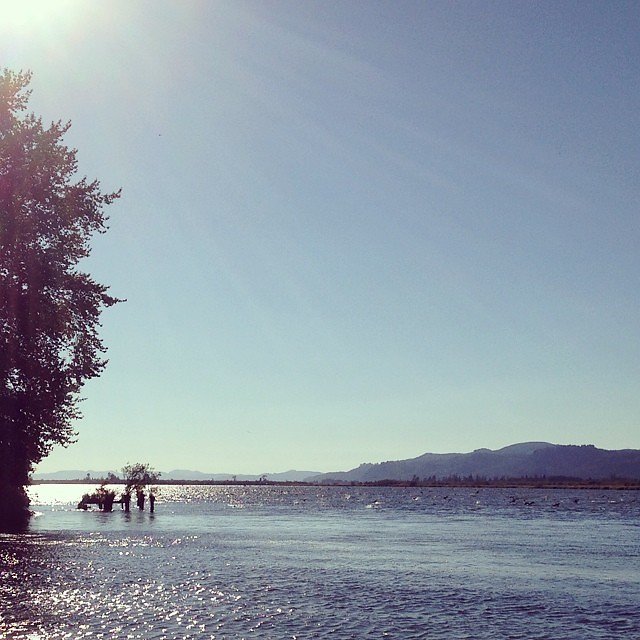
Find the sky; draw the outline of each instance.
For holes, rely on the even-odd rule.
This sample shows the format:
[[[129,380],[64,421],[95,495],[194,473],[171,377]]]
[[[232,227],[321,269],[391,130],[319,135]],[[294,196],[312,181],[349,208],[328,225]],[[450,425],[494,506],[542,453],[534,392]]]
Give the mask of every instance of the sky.
[[[640,448],[640,108],[640,6],[635,2],[394,2],[274,1],[4,0],[0,25],[0,65],[33,71],[31,110],[48,120],[72,120],[65,142],[79,151],[80,175],[99,179],[105,192],[122,188],[122,198],[109,208],[110,231],[94,239],[92,256],[81,266],[126,302],[104,312],[102,332],[110,363],[101,377],[86,383],[76,445],[56,449],[36,470],[117,469],[138,459],[166,471],[177,468],[226,473],[346,470],[363,463],[414,457],[426,452],[464,452],[528,441],[595,445],[606,449]]]

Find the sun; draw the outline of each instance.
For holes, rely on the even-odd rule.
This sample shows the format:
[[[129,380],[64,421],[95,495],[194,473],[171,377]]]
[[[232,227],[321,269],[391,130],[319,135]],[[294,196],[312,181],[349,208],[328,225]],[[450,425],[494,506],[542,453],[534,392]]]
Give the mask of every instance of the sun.
[[[64,21],[73,16],[81,4],[81,0],[0,0],[0,13],[2,25],[2,31],[11,31],[15,33],[28,33],[49,28],[52,24]]]

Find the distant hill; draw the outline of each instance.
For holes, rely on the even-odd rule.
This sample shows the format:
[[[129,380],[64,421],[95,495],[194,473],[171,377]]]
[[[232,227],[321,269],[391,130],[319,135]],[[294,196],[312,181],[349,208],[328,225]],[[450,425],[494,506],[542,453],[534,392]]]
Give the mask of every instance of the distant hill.
[[[166,480],[179,480],[202,481],[212,480],[215,481],[226,481],[234,479],[238,481],[255,481],[265,476],[268,480],[282,482],[296,482],[303,481],[310,476],[316,475],[319,472],[290,470],[285,472],[257,474],[259,475],[243,474],[219,473],[204,473],[199,471],[185,470],[172,470],[161,475],[161,479]]]
[[[91,479],[98,480],[102,478],[106,478],[110,473],[119,474],[119,472],[115,471],[76,470],[62,470],[62,471],[43,473],[34,473],[31,477],[35,480],[71,480],[86,479],[88,475]]]
[[[470,453],[426,454],[412,459],[361,465],[349,471],[320,474],[308,479],[317,482],[345,481],[370,482],[385,480],[410,480],[415,477],[420,479],[476,476],[492,479],[507,477],[567,477],[585,479],[607,479],[613,476],[621,478],[640,479],[640,450],[603,450],[591,445],[559,445],[543,442],[531,442],[511,445],[498,450],[479,449]]]
[[[289,482],[311,481],[316,482],[373,482],[385,480],[409,481],[415,477],[421,479],[477,476],[488,479],[526,477],[564,477],[599,480],[614,477],[640,480],[640,449],[610,450],[599,449],[592,445],[558,445],[545,442],[529,442],[511,445],[497,450],[478,449],[470,453],[451,453],[441,454],[427,453],[412,459],[361,465],[355,469],[321,474],[316,472],[290,470],[285,472],[248,475],[225,473],[204,473],[199,471],[179,469],[161,473],[161,480],[208,481],[255,481],[264,476],[270,481]],[[33,480],[74,480],[90,478],[95,481],[107,476],[111,471],[69,470],[50,473],[33,473]]]
[[[282,482],[297,482],[304,481],[308,476],[318,475],[313,471],[302,471],[290,470],[285,472],[271,473],[256,475],[247,475],[224,473],[205,473],[194,470],[182,470],[178,469],[167,472],[161,472],[160,480],[208,481],[224,481],[228,480],[247,481],[255,481],[265,476],[268,480]],[[117,477],[120,472],[85,470],[65,470],[49,473],[33,473],[32,480],[55,480],[59,481],[72,480],[85,480],[88,475],[90,480],[98,481],[113,472]]]

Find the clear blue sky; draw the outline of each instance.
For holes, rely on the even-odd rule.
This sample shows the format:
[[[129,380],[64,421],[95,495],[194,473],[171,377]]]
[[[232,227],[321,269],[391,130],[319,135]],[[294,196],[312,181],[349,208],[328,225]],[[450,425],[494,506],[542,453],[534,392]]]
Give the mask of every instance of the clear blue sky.
[[[635,2],[255,2],[17,1],[3,4],[0,39],[2,65],[34,71],[32,109],[46,119],[73,120],[66,142],[78,148],[82,174],[100,179],[105,189],[123,188],[122,199],[110,208],[111,232],[96,239],[87,270],[128,302],[105,312],[103,334],[111,362],[102,377],[87,384],[77,445],[56,451],[38,467],[41,472],[67,468],[118,469],[127,461],[146,460],[159,469],[192,468],[214,472],[256,473],[300,469],[327,471],[432,452],[465,451],[531,440],[594,445],[606,448],[640,448],[640,5]]]

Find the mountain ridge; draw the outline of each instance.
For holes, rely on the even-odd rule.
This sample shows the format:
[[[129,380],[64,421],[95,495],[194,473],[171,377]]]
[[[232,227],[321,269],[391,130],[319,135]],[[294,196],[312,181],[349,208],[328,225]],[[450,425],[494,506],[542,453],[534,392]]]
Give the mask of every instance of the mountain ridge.
[[[358,467],[347,471],[325,473],[310,477],[310,481],[323,483],[338,482],[372,482],[388,480],[408,481],[415,478],[422,479],[428,478],[441,479],[454,476],[465,477],[471,476],[492,479],[503,478],[552,476],[585,479],[604,479],[614,477],[634,479],[640,479],[640,450],[631,449],[615,450],[598,449],[593,445],[559,445],[546,442],[526,442],[507,446],[497,450],[478,449],[469,453],[426,453],[411,459],[362,464]]]
[[[634,449],[606,450],[597,448],[593,445],[561,445],[544,442],[526,442],[509,445],[495,450],[480,448],[468,453],[424,453],[414,458],[376,463],[364,463],[350,470],[325,473],[291,470],[284,472],[257,474],[206,473],[194,470],[176,469],[160,473],[161,480],[186,481],[256,481],[262,478],[278,482],[374,482],[387,480],[440,479],[451,477],[479,477],[488,479],[547,476],[597,480],[615,477],[619,478],[640,479],[640,450]],[[33,473],[32,480],[85,480],[98,481],[108,476],[111,471],[78,470],[68,470],[48,473]]]
[[[160,480],[209,481],[247,481],[252,482],[264,477],[271,481],[284,482],[303,482],[307,477],[317,475],[316,471],[308,471],[290,470],[282,472],[255,474],[208,473],[195,470],[176,469],[166,472],[160,472]],[[35,473],[31,475],[34,481],[51,480],[59,481],[70,480],[81,480],[98,481],[108,477],[111,472],[118,477],[120,472],[112,471],[80,470],[62,470],[54,472]]]

